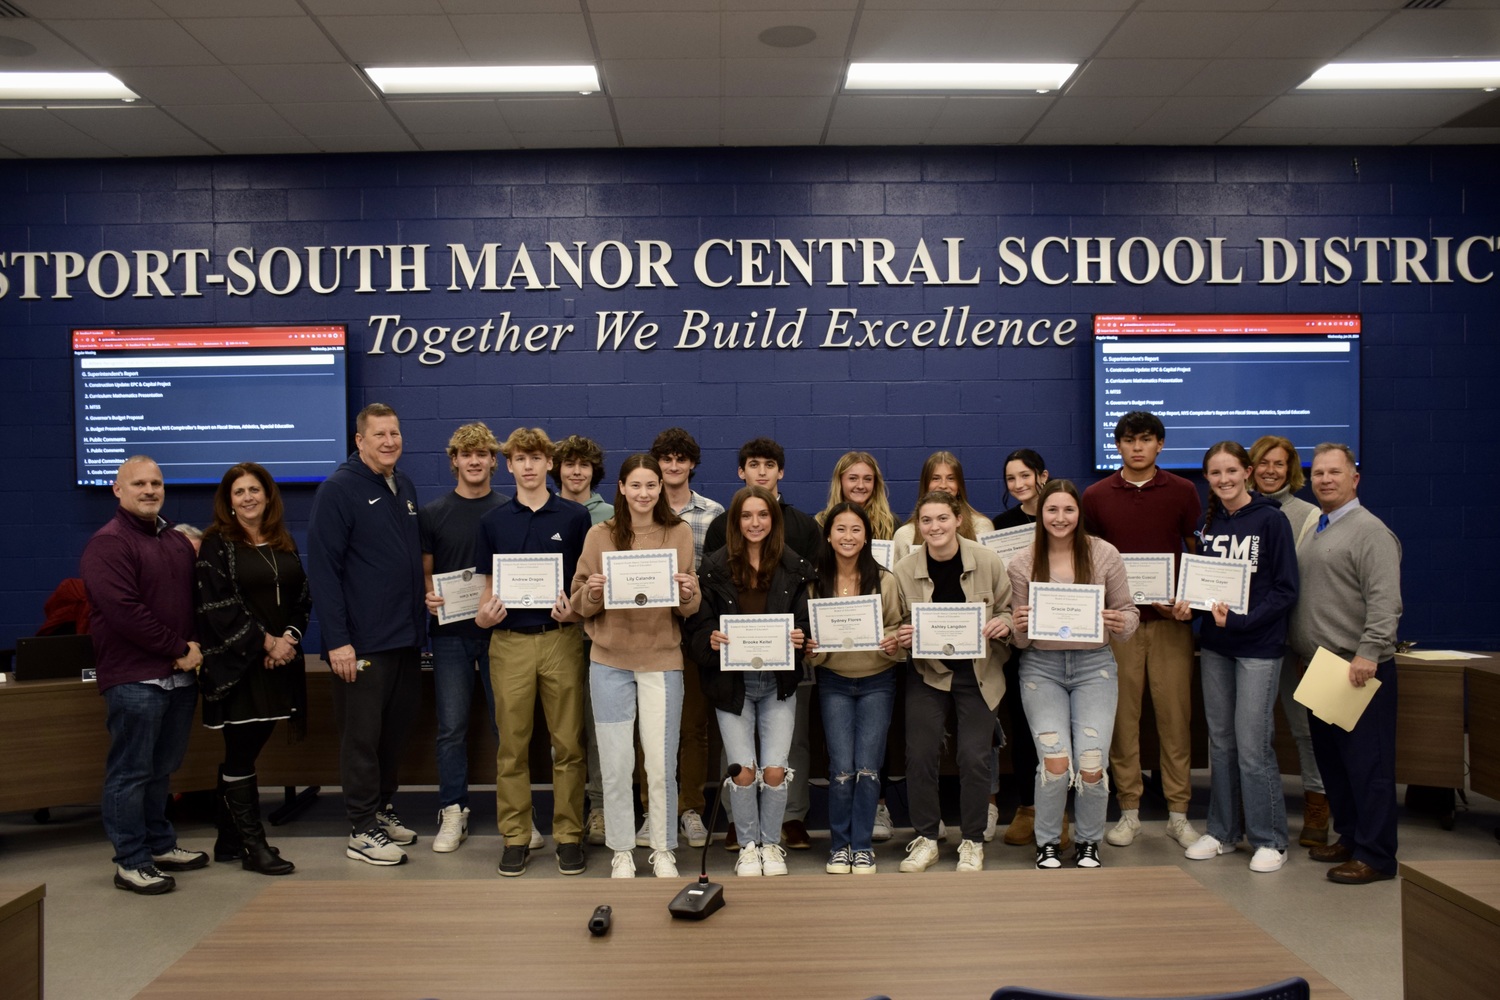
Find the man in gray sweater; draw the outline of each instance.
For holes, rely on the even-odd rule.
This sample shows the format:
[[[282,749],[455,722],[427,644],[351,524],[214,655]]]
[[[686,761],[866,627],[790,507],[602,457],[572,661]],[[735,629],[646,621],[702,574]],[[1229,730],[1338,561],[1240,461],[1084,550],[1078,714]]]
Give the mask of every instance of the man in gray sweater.
[[[1360,477],[1352,450],[1343,444],[1322,444],[1316,448],[1311,468],[1312,489],[1321,511],[1315,530],[1299,541],[1300,599],[1291,619],[1290,640],[1294,651],[1308,662],[1320,645],[1350,662],[1349,682],[1359,688],[1375,677],[1382,684],[1351,733],[1312,717],[1313,746],[1340,837],[1336,843],[1311,847],[1310,858],[1337,865],[1328,871],[1329,880],[1345,884],[1364,884],[1393,878],[1396,874],[1397,808],[1395,785],[1396,680],[1395,646],[1402,605],[1400,593],[1400,544],[1392,532],[1360,504],[1355,493]]]

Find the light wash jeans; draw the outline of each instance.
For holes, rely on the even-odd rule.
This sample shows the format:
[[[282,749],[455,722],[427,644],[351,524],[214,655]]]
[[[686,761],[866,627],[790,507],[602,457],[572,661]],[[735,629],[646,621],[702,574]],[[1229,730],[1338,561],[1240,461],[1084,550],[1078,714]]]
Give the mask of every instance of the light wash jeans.
[[[1118,673],[1112,650],[1107,646],[1092,650],[1055,650],[1023,649],[1019,675],[1022,700],[1039,761],[1035,787],[1035,840],[1038,845],[1060,842],[1068,789],[1075,788],[1075,819],[1077,840],[1097,843],[1102,840],[1109,794],[1107,772],[1093,783],[1082,781],[1079,771],[1106,771],[1118,696]],[[1069,765],[1065,774],[1053,775],[1046,770],[1047,757],[1066,757]]]
[[[436,737],[436,759],[439,782],[439,806],[455,805],[469,806],[467,738],[477,663],[491,729],[498,743],[498,728],[495,723],[494,703],[489,666],[489,637],[433,636],[431,642],[437,730]]]
[[[630,671],[590,662],[590,691],[600,758],[607,846],[614,851],[633,850],[636,830],[632,786],[634,771],[634,734],[638,718],[648,782],[651,850],[676,850],[678,833],[676,760],[683,695],[683,676],[680,669],[657,671]]]
[[[794,697],[778,701],[776,675],[770,672],[757,671],[744,673],[745,693],[744,705],[738,716],[716,709],[718,724],[725,753],[729,760],[755,772],[755,781],[748,785],[730,782],[730,800],[734,806],[733,822],[740,845],[778,844],[787,807],[788,789],[795,776],[787,764],[797,712]],[[786,769],[783,781],[775,787],[764,783],[764,769],[768,767]],[[757,733],[760,751],[757,755]]]
[[[1280,696],[1283,712],[1288,722],[1290,733],[1296,745],[1304,793],[1324,793],[1324,785],[1313,747],[1308,710],[1295,700],[1294,694],[1301,678],[1298,669],[1293,668],[1298,661],[1295,656],[1284,657],[1280,677]]]
[[[1284,851],[1288,843],[1287,822],[1279,768],[1273,746],[1274,708],[1278,693],[1281,658],[1228,657],[1205,648],[1200,650],[1201,677],[1210,748],[1211,792],[1207,829],[1209,834],[1225,844],[1237,843],[1241,834],[1241,807],[1243,803],[1244,832],[1253,848],[1268,847]]]
[[[819,666],[817,687],[829,760],[828,811],[832,848],[846,847],[856,851],[872,851],[872,832],[880,791],[879,771],[883,762],[899,674],[896,667],[871,676],[851,678]]]

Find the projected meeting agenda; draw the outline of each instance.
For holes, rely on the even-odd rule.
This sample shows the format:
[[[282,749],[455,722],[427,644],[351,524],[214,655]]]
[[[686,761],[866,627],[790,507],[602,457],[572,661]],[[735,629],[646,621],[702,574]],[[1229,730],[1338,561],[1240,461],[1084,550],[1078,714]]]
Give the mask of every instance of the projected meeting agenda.
[[[1152,411],[1163,421],[1168,435],[1158,465],[1172,469],[1198,468],[1206,448],[1221,440],[1235,440],[1247,446],[1265,433],[1288,437],[1306,460],[1319,442],[1336,441],[1360,447],[1360,316],[1356,314],[1111,314],[1094,316],[1094,468],[1111,471],[1121,466],[1112,433],[1121,415],[1134,410]]]
[[[346,328],[342,325],[121,329],[75,329],[72,334],[77,485],[109,486],[122,460],[141,453],[156,459],[168,484],[217,483],[226,468],[242,461],[259,461],[280,483],[319,483],[346,457],[348,436],[346,408]]]

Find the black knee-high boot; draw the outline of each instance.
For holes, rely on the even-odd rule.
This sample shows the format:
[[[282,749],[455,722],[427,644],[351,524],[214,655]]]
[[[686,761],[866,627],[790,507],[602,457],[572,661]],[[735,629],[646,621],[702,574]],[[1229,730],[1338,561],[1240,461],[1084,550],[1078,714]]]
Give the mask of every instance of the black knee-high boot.
[[[213,849],[214,860],[218,862],[227,862],[241,860],[244,855],[244,845],[236,828],[226,800],[226,783],[222,766],[218,773],[217,785],[215,797],[217,836]]]
[[[295,868],[293,863],[282,858],[267,843],[260,815],[258,788],[255,775],[225,782],[224,799],[243,847],[243,868],[266,875],[283,875],[291,873]]]

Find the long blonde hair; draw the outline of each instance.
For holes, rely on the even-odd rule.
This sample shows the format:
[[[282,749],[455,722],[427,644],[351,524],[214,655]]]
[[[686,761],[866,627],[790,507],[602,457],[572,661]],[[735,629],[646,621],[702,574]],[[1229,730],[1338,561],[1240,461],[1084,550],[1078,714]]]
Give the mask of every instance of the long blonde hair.
[[[939,451],[931,454],[923,464],[918,485],[919,498],[930,492],[929,484],[938,467],[945,465],[952,469],[957,487],[952,493],[960,504],[959,517],[959,533],[962,537],[977,541],[974,517],[976,513],[968,500],[962,465],[953,453],[946,451]],[[920,498],[907,522],[915,527],[921,504]]]
[[[882,472],[874,457],[868,453],[860,451],[852,451],[844,454],[835,465],[831,477],[827,502],[824,509],[815,517],[820,526],[825,524],[829,513],[834,507],[848,499],[844,496],[841,479],[853,465],[864,464],[870,467],[874,476],[874,488],[869,502],[861,505],[869,522],[873,538],[888,540],[893,537],[897,525],[895,516],[890,506],[887,489]]]

